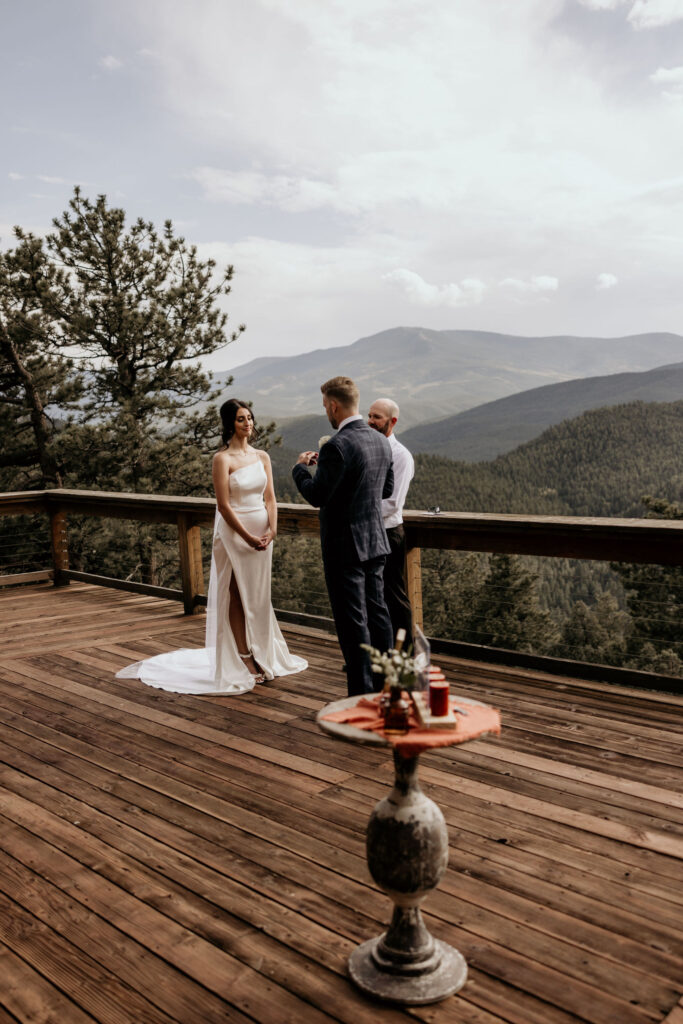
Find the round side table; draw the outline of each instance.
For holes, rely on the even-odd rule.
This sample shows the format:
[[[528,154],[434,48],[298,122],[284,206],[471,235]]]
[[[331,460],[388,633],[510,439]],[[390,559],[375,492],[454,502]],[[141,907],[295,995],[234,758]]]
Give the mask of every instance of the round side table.
[[[438,884],[448,864],[448,836],[444,818],[438,806],[421,791],[418,780],[418,755],[405,757],[394,750],[395,777],[392,790],[375,807],[369,819],[366,845],[368,866],[373,879],[394,903],[392,918],[386,932],[361,944],[349,957],[349,975],[358,988],[374,998],[395,1004],[418,1005],[436,1002],[458,991],[467,979],[467,966],[464,958],[455,948],[431,936],[423,920],[419,904]],[[389,741],[382,735],[343,723],[324,720],[325,715],[355,706],[359,699],[355,696],[326,705],[316,717],[321,729],[338,739],[372,746],[389,746]],[[457,696],[457,704],[487,707],[479,702]]]

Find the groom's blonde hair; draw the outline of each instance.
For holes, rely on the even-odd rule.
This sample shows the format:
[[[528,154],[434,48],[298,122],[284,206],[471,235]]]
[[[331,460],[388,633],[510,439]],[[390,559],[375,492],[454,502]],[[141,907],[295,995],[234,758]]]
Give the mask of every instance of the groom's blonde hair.
[[[359,390],[355,384],[350,378],[343,376],[337,376],[327,381],[321,385],[321,390],[322,394],[338,402],[345,407],[354,407],[358,405],[359,401]]]

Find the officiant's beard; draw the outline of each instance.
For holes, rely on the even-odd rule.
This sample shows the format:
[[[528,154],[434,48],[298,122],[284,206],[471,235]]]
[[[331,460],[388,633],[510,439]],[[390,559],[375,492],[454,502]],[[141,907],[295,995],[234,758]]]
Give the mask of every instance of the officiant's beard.
[[[391,419],[387,418],[382,425],[376,421],[370,422],[367,424],[385,436],[388,436]]]

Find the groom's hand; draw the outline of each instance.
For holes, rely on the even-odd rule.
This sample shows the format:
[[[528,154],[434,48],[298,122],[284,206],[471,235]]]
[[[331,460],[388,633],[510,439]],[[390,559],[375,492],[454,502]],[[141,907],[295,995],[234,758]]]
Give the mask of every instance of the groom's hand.
[[[317,451],[307,451],[300,454],[297,460],[297,464],[302,464],[307,466],[314,464],[317,459]]]

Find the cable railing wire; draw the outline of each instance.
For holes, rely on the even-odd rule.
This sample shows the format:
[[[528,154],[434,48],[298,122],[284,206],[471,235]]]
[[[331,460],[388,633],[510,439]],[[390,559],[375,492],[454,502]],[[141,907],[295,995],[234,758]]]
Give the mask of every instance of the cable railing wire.
[[[20,516],[8,521],[0,519],[0,576],[8,576],[37,571],[49,570],[52,565],[52,557],[50,540],[47,523],[43,516]]]

